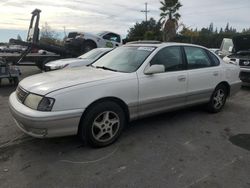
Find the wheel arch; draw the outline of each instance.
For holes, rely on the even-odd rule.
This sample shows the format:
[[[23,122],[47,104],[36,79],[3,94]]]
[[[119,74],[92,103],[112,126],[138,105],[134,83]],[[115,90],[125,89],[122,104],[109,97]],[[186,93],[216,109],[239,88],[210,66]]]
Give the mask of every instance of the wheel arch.
[[[224,85],[226,87],[227,91],[227,96],[230,96],[230,92],[231,88],[229,83],[227,81],[223,81],[219,83],[216,87],[218,87],[220,85]]]
[[[92,107],[98,103],[104,102],[107,101],[115,102],[117,104],[122,108],[125,114],[126,121],[129,121],[130,117],[128,105],[121,99],[116,97],[103,97],[105,98],[101,98],[94,101],[89,105],[88,106],[84,111],[81,117],[78,127],[78,132],[79,130],[79,128],[81,124],[84,119],[84,118],[87,113]]]
[[[92,39],[86,39],[84,42],[84,43],[89,42],[95,45],[95,48],[99,47],[98,46],[96,41]]]

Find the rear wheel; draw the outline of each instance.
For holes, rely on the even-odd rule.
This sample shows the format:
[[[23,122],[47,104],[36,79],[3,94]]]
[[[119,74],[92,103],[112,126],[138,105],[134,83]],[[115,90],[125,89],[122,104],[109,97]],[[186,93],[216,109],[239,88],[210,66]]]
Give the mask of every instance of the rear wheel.
[[[80,137],[90,145],[94,147],[103,147],[111,144],[118,139],[122,132],[123,128],[125,124],[125,117],[123,109],[117,104],[111,101],[105,101],[107,102],[103,102],[96,104],[89,109],[84,116],[81,122],[79,129],[79,133]]]
[[[222,85],[218,85],[215,89],[210,99],[210,103],[209,101],[207,108],[208,106],[208,111],[214,113],[220,112],[224,106],[225,105],[228,94],[228,92],[226,86],[221,84]]]

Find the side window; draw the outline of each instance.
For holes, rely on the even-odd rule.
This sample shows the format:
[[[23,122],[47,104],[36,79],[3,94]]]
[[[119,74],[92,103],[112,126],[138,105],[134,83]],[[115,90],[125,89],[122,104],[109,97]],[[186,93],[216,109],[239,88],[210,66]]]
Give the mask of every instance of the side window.
[[[202,48],[194,47],[184,47],[187,59],[188,67],[188,69],[196,69],[209,67],[213,66],[206,52]]]
[[[112,33],[109,33],[105,35],[104,34],[103,39],[104,39],[116,42],[120,43],[121,41],[120,36],[116,34]]]
[[[153,58],[150,63],[152,65],[156,64],[160,65],[164,65],[166,73],[167,72],[174,71],[183,70],[182,57],[182,55],[180,47],[167,47],[165,48],[160,50]]]
[[[220,60],[212,53],[208,51],[206,52],[209,54],[210,58],[212,61],[212,66],[216,66],[220,65]]]

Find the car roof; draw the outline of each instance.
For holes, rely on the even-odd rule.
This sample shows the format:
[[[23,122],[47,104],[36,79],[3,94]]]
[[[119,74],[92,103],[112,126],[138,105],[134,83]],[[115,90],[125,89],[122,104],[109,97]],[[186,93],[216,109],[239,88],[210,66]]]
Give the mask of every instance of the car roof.
[[[130,42],[124,45],[125,46],[129,46],[142,47],[140,46],[149,47],[155,47],[157,48],[171,46],[190,46],[204,48],[208,49],[207,48],[202,46],[193,44],[185,43],[170,42],[166,42],[152,41],[133,41],[135,42]]]

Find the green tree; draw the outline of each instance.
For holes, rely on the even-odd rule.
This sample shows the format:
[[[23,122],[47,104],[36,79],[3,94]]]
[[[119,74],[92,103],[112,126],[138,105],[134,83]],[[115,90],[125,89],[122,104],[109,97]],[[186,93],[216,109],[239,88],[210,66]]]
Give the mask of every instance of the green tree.
[[[229,23],[227,23],[227,24],[224,31],[226,32],[224,33],[229,33],[230,31],[229,27]]]
[[[160,16],[160,21],[162,26],[163,34],[163,41],[168,41],[172,39],[172,38],[176,36],[176,32],[178,28],[178,22],[181,16],[178,12],[179,10],[182,6],[179,0],[164,0],[160,2],[162,6],[160,8],[161,11]]]
[[[141,23],[137,23],[132,27],[128,30],[128,33],[126,41],[147,40],[160,40],[161,38],[161,33],[160,29],[161,27],[160,23],[155,20],[156,19],[150,18],[147,22],[143,21]]]
[[[214,28],[213,23],[210,23],[209,28],[208,29],[211,34],[214,32]]]
[[[250,34],[250,28],[246,29],[244,29],[242,30],[242,34]]]
[[[59,38],[59,34],[51,28],[47,22],[44,22],[46,23],[42,26],[41,33],[40,42],[43,43],[53,45],[61,45],[62,43],[62,42]]]
[[[18,40],[22,41],[22,39],[20,35],[18,33],[17,37],[17,41]]]

